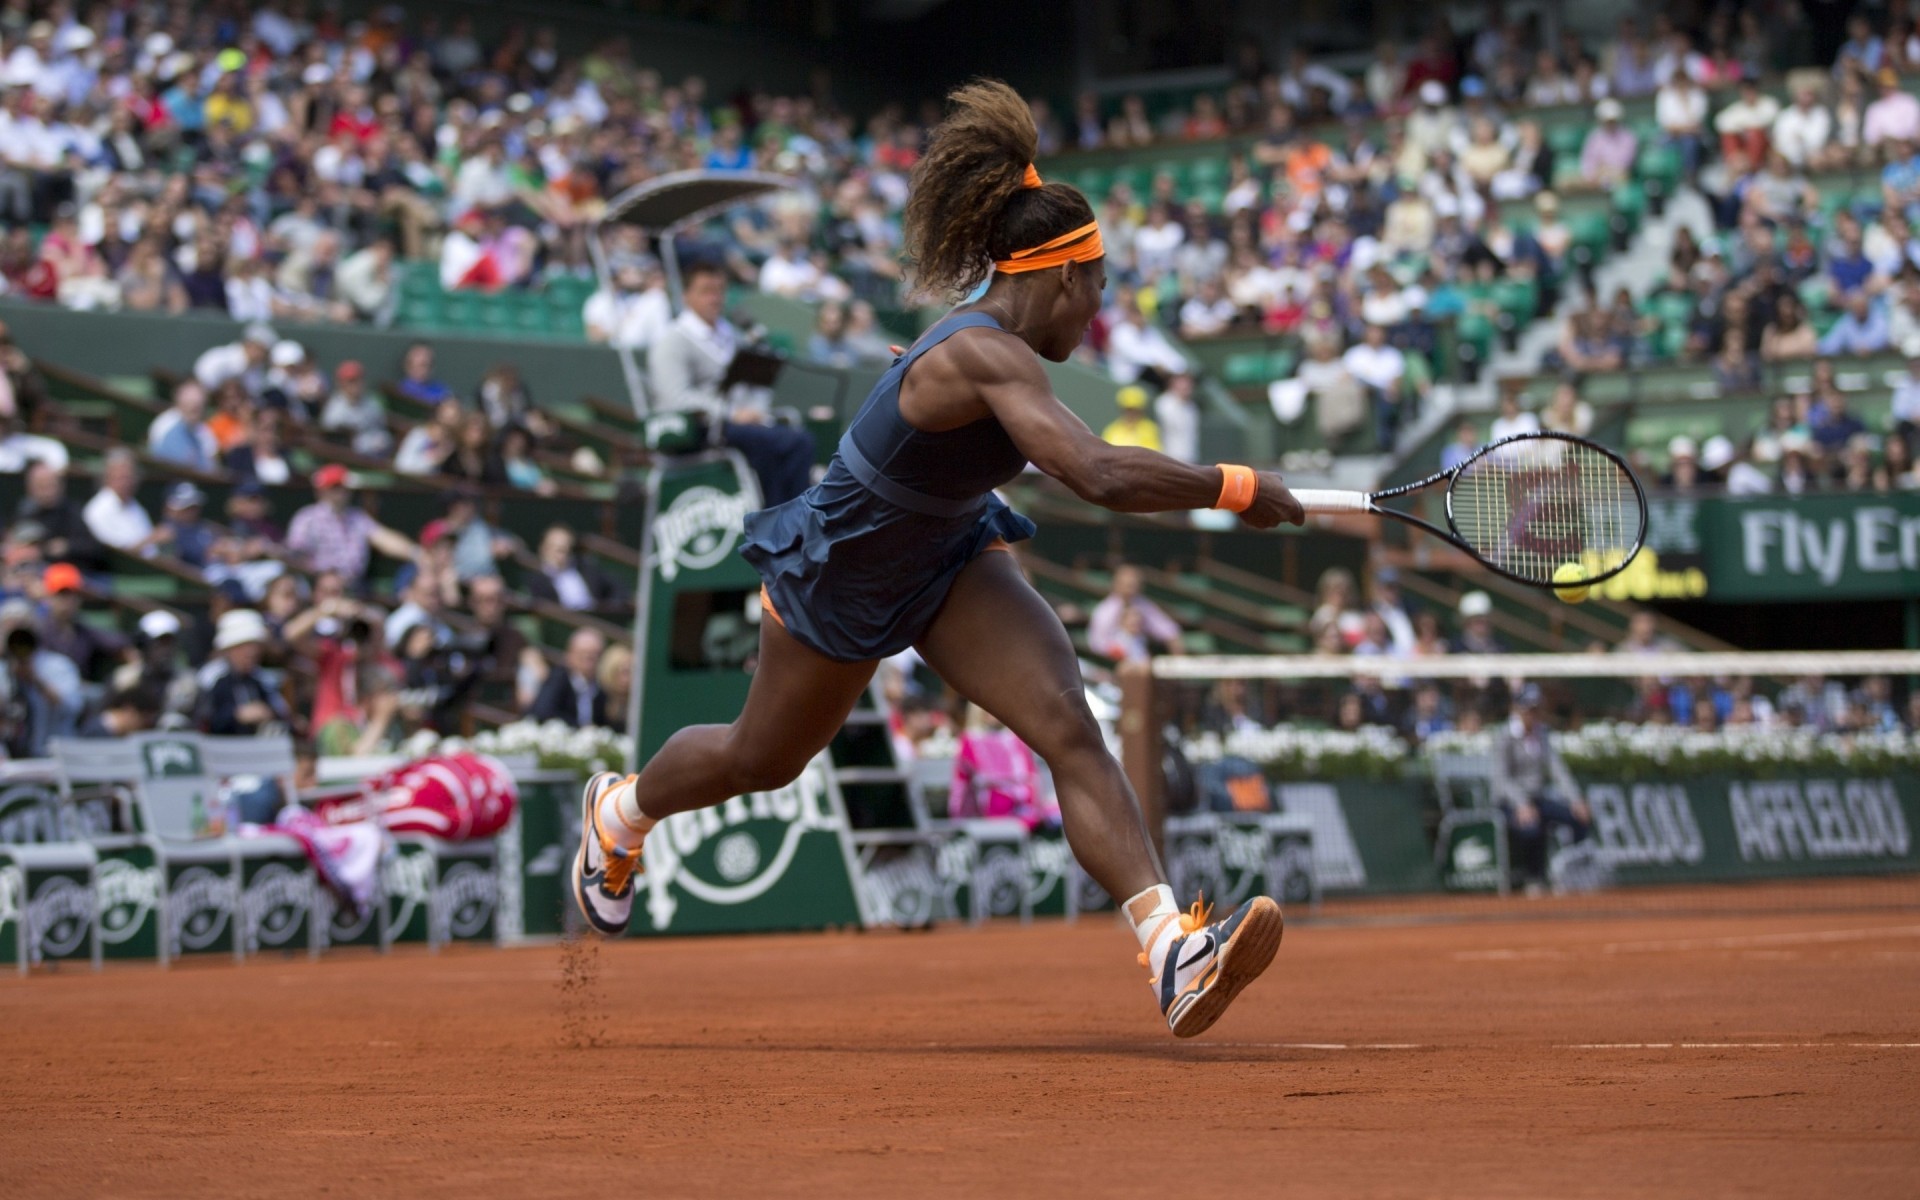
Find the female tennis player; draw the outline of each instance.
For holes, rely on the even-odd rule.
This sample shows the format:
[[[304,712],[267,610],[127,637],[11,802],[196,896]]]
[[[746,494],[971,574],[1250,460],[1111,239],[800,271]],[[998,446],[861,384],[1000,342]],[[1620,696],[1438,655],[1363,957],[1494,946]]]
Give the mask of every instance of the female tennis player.
[[[890,366],[849,426],[822,481],[799,498],[748,516],[743,552],[764,579],[760,658],[743,711],[731,725],[690,726],[674,734],[637,776],[600,775],[588,783],[572,888],[587,921],[608,935],[627,929],[644,838],[662,818],[788,784],[836,734],[881,660],[912,645],[948,684],[999,719],[1050,765],[1074,857],[1111,896],[1122,897],[1162,1012],[1176,1037],[1202,1033],[1270,962],[1283,935],[1279,906],[1259,896],[1216,923],[1198,903],[1182,914],[1160,868],[1138,804],[1088,708],[1074,649],[1056,614],[1026,581],[1007,547],[1036,529],[992,494],[1031,463],[1091,502],[1122,513],[1227,508],[1258,529],[1304,518],[1279,476],[1236,465],[1199,466],[1101,441],[1053,395],[1039,359],[1067,360],[1099,310],[1105,277],[1101,235],[1086,197],[1070,185],[1042,183],[1032,165],[1037,135],[1025,101],[1005,84],[982,80],[959,89],[911,179],[903,233],[922,293],[963,296],[992,274],[984,295],[940,320]]]

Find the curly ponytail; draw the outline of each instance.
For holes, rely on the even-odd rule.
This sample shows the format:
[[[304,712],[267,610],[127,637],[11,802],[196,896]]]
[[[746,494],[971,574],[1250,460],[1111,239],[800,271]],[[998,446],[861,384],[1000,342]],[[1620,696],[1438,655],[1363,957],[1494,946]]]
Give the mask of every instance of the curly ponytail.
[[[1035,190],[1023,186],[1024,173],[1036,153],[1037,132],[1025,100],[1005,83],[981,78],[954,90],[948,97],[952,112],[933,133],[927,150],[913,170],[904,216],[903,241],[914,274],[913,295],[957,300],[986,278],[992,261],[1054,238],[1094,219],[1086,197],[1071,185],[1053,182]]]

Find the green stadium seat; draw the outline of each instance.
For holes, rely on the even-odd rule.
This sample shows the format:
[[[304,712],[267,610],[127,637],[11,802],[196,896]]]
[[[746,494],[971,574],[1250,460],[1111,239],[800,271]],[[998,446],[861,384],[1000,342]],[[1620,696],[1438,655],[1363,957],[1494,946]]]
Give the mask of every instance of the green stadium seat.
[[[512,326],[511,308],[513,299],[506,293],[493,293],[477,296],[474,318],[468,327],[487,332],[504,332]]]
[[[583,314],[584,302],[574,303],[570,299],[550,293],[544,299],[546,310],[546,322],[548,330],[559,336],[583,337],[585,333]]]
[[[477,297],[475,293],[463,291],[445,293],[441,306],[441,314],[438,327],[448,329],[468,329],[477,325]]]
[[[521,334],[543,338],[551,335],[553,331],[549,310],[545,296],[538,293],[521,293],[510,308],[513,328]]]
[[[1261,351],[1231,353],[1222,363],[1221,372],[1223,380],[1230,386],[1244,386],[1264,384],[1272,380],[1270,355]]]
[[[1567,124],[1551,127],[1546,132],[1547,143],[1558,160],[1574,160],[1576,164],[1583,147],[1589,128],[1578,124]]]
[[[1635,165],[1636,176],[1648,187],[1651,194],[1670,195],[1678,183],[1682,172],[1682,160],[1679,151],[1673,147],[1656,143],[1643,145]]]
[[[396,323],[404,328],[424,330],[439,328],[444,320],[445,295],[437,291],[429,295],[402,293],[396,313]]]

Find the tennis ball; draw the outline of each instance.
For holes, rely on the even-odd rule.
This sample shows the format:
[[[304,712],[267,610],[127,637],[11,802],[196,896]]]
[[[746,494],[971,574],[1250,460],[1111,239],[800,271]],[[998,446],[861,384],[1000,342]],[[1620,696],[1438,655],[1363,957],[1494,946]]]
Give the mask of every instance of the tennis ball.
[[[1586,586],[1565,586],[1572,584],[1581,584],[1586,578],[1586,572],[1578,563],[1566,562],[1558,566],[1553,573],[1554,592],[1559,599],[1566,603],[1577,604],[1587,599],[1590,589]]]

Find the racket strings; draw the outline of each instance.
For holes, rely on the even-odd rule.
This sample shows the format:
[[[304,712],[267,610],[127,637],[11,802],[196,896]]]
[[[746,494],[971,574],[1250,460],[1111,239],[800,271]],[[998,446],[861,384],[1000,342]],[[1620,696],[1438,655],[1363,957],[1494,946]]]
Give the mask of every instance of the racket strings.
[[[1624,465],[1595,447],[1559,438],[1525,438],[1487,450],[1457,472],[1450,489],[1451,515],[1456,532],[1474,555],[1516,578],[1539,584],[1552,584],[1555,570],[1565,563],[1577,564],[1588,578],[1610,572],[1624,562],[1639,541],[1639,495]]]

